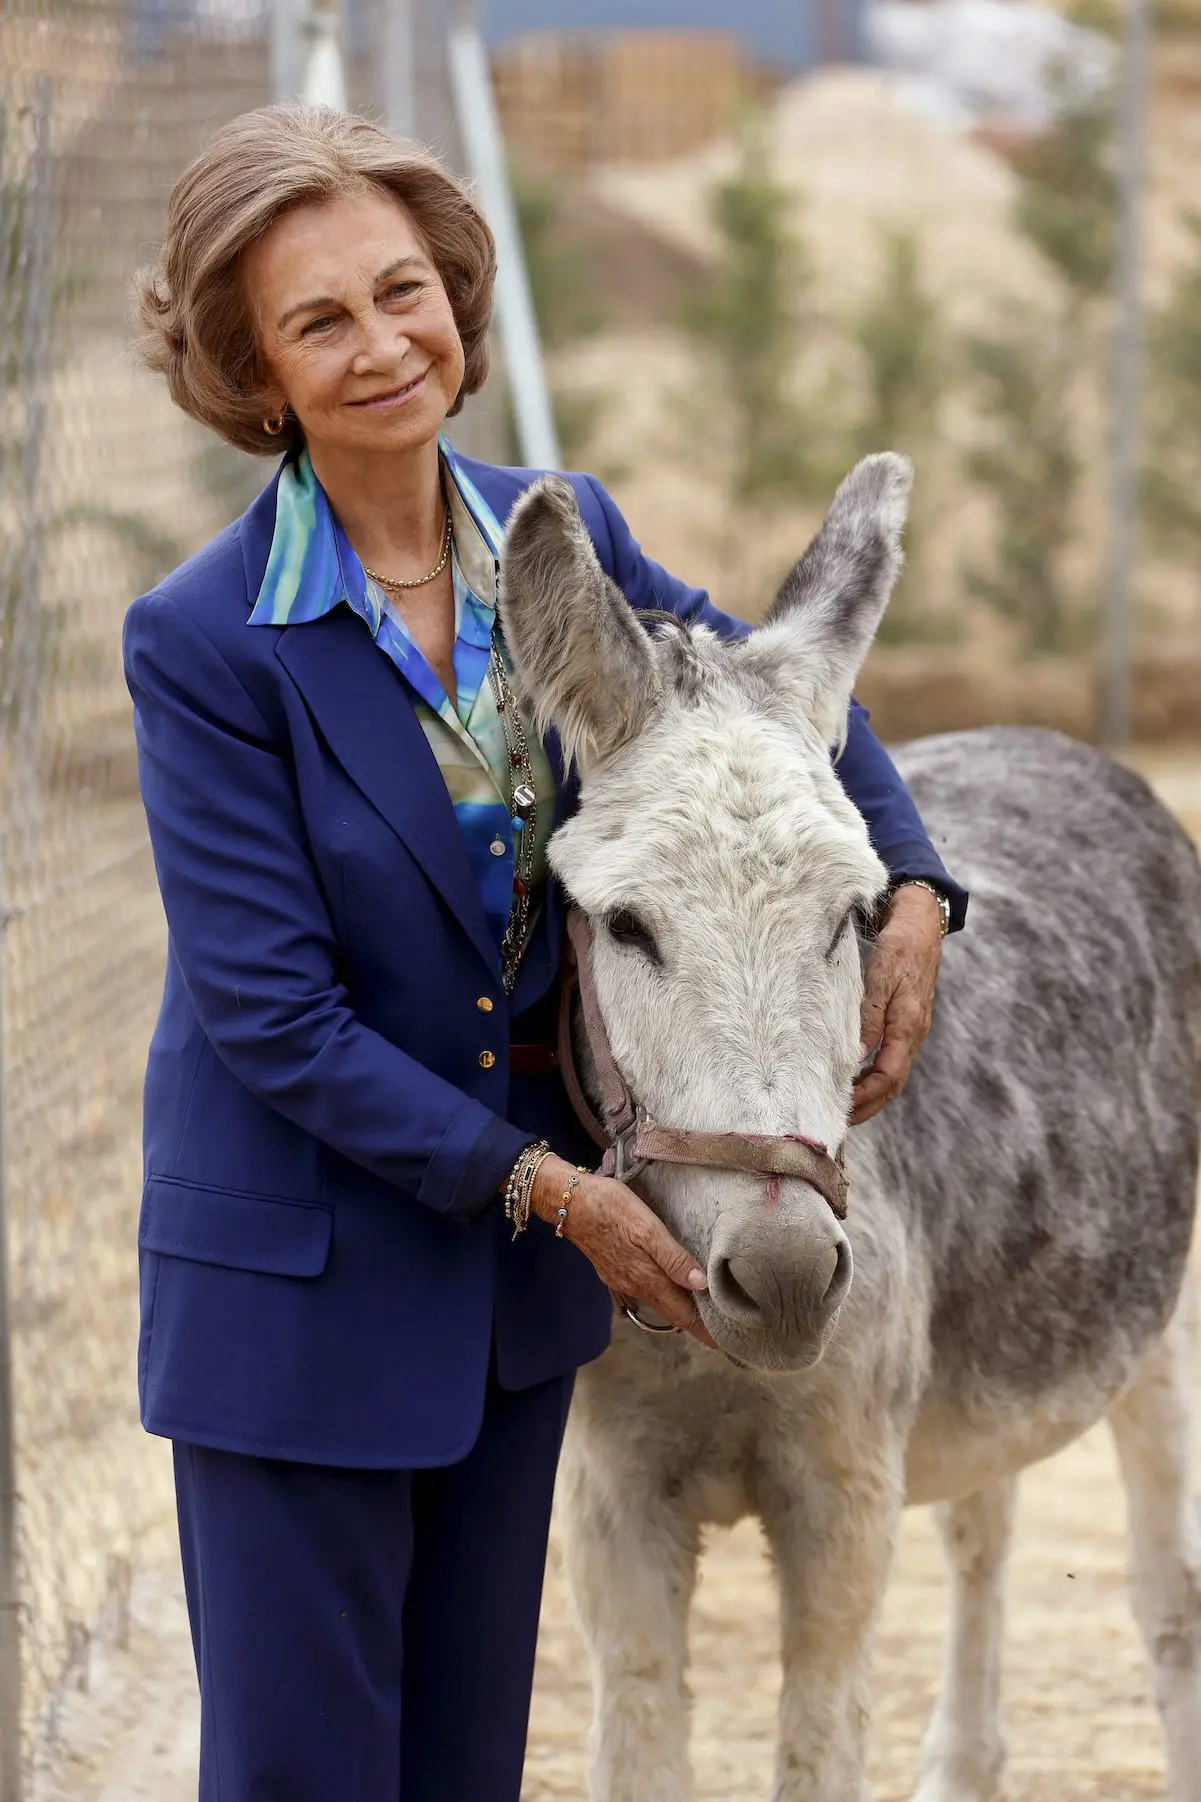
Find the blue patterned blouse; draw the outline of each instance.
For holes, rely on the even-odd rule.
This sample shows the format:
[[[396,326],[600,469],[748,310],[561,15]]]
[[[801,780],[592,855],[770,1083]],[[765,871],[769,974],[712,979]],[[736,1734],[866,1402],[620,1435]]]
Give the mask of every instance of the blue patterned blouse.
[[[342,603],[352,608],[409,685],[416,713],[445,780],[467,847],[500,963],[500,949],[512,901],[517,836],[511,820],[509,751],[487,671],[496,607],[496,580],[504,527],[442,445],[442,469],[453,525],[453,583],[457,629],[453,657],[457,699],[453,704],[384,590],[367,576],[330,507],[306,452],[285,466],[279,482],[274,534],[264,579],[248,622],[253,626],[296,626],[318,619]],[[535,881],[526,931],[527,942],[537,916],[546,880],[546,846],[553,824],[554,778],[545,750],[526,719],[526,732],[537,800]]]

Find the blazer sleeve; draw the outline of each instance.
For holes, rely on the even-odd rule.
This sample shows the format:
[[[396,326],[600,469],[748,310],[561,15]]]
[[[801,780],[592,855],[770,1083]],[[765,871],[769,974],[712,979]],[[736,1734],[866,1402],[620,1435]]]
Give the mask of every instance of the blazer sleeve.
[[[126,678],[133,701],[140,783],[172,948],[203,1029],[216,1052],[242,1084],[298,1126],[441,1214],[468,1221],[487,1206],[530,1137],[366,1027],[354,1012],[338,976],[336,943],[315,866],[309,854],[291,772],[250,694],[202,627],[170,597],[158,592],[133,603],[123,632]]]
[[[892,759],[870,727],[867,709],[852,699],[845,746],[835,766],[847,794],[863,816],[873,845],[894,881],[917,878],[928,880],[947,893],[951,910],[951,931],[963,928],[969,895],[946,869],[922,823],[916,805]],[[689,623],[708,626],[727,641],[734,642],[751,634],[751,625],[716,608],[703,590],[686,585],[643,554],[615,503],[595,478],[587,477],[609,533],[614,578],[636,610],[667,610]]]

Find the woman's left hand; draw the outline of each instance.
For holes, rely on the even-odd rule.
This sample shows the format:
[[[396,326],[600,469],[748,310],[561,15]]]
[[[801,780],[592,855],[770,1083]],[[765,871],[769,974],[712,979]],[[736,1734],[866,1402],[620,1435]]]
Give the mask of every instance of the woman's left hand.
[[[895,892],[870,954],[865,977],[865,989],[861,1020],[861,1047],[864,1058],[878,1046],[873,1064],[855,1081],[850,1123],[855,1126],[871,1118],[902,1092],[919,1048],[930,1027],[941,956],[941,923],[937,900],[926,888],[904,885]]]

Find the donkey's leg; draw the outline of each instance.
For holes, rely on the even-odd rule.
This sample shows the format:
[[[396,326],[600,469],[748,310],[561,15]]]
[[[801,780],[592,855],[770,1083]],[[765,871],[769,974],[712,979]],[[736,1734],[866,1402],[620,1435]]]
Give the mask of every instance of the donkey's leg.
[[[936,1511],[950,1573],[951,1617],[939,1697],[922,1745],[922,1778],[915,1802],[991,1802],[998,1792],[1005,1753],[1000,1718],[1000,1690],[1005,1576],[1017,1485],[1011,1478]]]
[[[890,1460],[874,1455],[865,1465],[819,1481],[801,1476],[789,1494],[763,1509],[763,1522],[776,1564],[781,1593],[782,1679],[774,1802],[869,1802],[866,1768],[870,1722],[870,1653],[872,1632],[887,1581],[903,1496],[902,1457]]]
[[[1154,1693],[1165,1733],[1170,1802],[1201,1802],[1201,1539],[1192,1488],[1191,1373],[1189,1369],[1191,1310],[1187,1303],[1143,1364],[1136,1381],[1109,1415],[1127,1498],[1131,1590],[1135,1615],[1153,1665]]]
[[[589,1744],[589,1791],[592,1802],[688,1802],[692,1792],[688,1750],[690,1706],[686,1680],[688,1610],[695,1585],[699,1546],[698,1533],[661,1503],[656,1506],[638,1481],[619,1485],[594,1479],[584,1459],[569,1458],[565,1468],[563,1526],[567,1571],[589,1649],[593,1677],[594,1715]]]

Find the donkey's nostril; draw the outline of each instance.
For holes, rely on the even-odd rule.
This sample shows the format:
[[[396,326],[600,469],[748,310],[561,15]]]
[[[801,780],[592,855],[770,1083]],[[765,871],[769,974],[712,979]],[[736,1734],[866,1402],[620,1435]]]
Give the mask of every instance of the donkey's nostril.
[[[708,1271],[711,1300],[722,1313],[745,1327],[761,1330],[810,1333],[821,1330],[844,1300],[852,1280],[853,1261],[849,1242],[839,1230],[820,1247],[784,1246],[767,1253],[747,1248],[713,1257]]]
[[[834,1268],[820,1304],[824,1312],[831,1312],[842,1302],[849,1288],[852,1276],[853,1262],[849,1242],[845,1237],[840,1237],[837,1243]]]
[[[710,1290],[718,1306],[731,1317],[756,1322],[760,1321],[764,1312],[762,1304],[755,1291],[762,1273],[751,1259],[736,1257],[721,1257],[713,1261],[709,1274]]]

